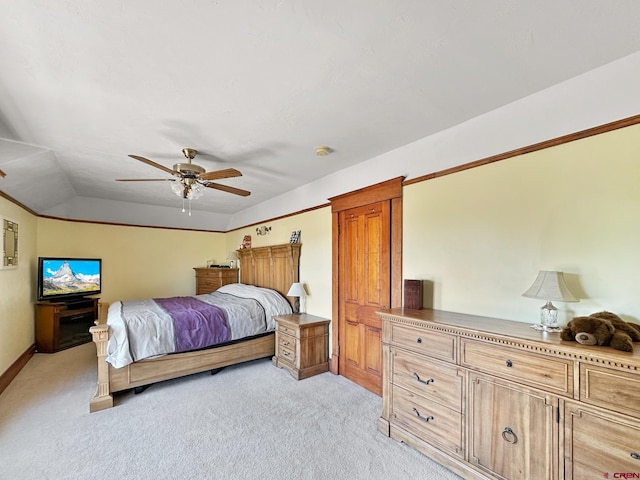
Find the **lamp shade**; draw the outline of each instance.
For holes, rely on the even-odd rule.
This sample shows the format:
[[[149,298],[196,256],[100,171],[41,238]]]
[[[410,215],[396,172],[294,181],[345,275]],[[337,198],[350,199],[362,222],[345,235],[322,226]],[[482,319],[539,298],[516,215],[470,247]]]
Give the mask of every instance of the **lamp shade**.
[[[286,296],[302,297],[306,296],[306,293],[302,284],[297,282],[292,284]]]
[[[227,260],[238,260],[239,258],[237,253],[234,249],[233,251],[230,251],[227,257]]]
[[[580,301],[571,292],[565,282],[563,272],[553,271],[540,271],[537,277],[529,289],[522,294],[525,297],[541,299],[549,301],[576,302]]]

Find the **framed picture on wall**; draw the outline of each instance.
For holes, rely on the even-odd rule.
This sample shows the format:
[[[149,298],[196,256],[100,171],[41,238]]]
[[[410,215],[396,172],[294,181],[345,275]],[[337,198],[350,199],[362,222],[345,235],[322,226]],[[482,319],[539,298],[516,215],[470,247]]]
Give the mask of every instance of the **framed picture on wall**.
[[[300,239],[301,230],[297,230],[299,231],[293,231],[290,238],[290,243],[298,243]]]
[[[0,269],[8,269],[17,268],[18,264],[18,235],[19,231],[17,222],[6,218],[0,218],[0,224],[2,227],[2,257],[0,265]]]

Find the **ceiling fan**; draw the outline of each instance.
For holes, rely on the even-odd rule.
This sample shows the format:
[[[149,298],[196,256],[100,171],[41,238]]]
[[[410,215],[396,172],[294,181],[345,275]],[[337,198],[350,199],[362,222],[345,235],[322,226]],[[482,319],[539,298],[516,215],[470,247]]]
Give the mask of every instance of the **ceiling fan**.
[[[126,182],[147,181],[168,181],[173,182],[171,186],[175,194],[185,199],[194,200],[200,197],[204,191],[204,187],[210,188],[242,196],[250,196],[249,191],[217,183],[211,181],[216,180],[241,176],[241,172],[235,169],[231,168],[208,172],[202,167],[192,162],[198,152],[194,149],[190,148],[183,148],[182,152],[187,160],[187,163],[176,163],[171,169],[141,156],[133,155],[128,156],[159,169],[177,178],[155,179],[116,179],[116,181]]]

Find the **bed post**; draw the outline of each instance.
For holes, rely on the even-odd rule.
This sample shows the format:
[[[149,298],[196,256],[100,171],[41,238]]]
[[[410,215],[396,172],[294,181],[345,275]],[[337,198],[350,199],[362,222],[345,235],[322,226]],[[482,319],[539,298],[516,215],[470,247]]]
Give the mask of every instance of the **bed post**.
[[[106,361],[108,338],[108,327],[106,323],[107,312],[109,305],[108,303],[98,303],[99,317],[95,326],[90,327],[90,331],[97,350],[97,361],[98,371],[96,392],[90,402],[90,412],[94,412],[113,407],[113,397],[110,393],[109,382],[109,366]]]

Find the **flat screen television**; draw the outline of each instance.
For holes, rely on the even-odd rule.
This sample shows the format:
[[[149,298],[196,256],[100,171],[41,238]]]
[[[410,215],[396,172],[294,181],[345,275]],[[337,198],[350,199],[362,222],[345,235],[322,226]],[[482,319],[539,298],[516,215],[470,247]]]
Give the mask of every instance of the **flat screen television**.
[[[101,293],[101,258],[78,258],[38,257],[38,277],[37,296],[39,301],[54,300],[81,298],[87,296]]]

